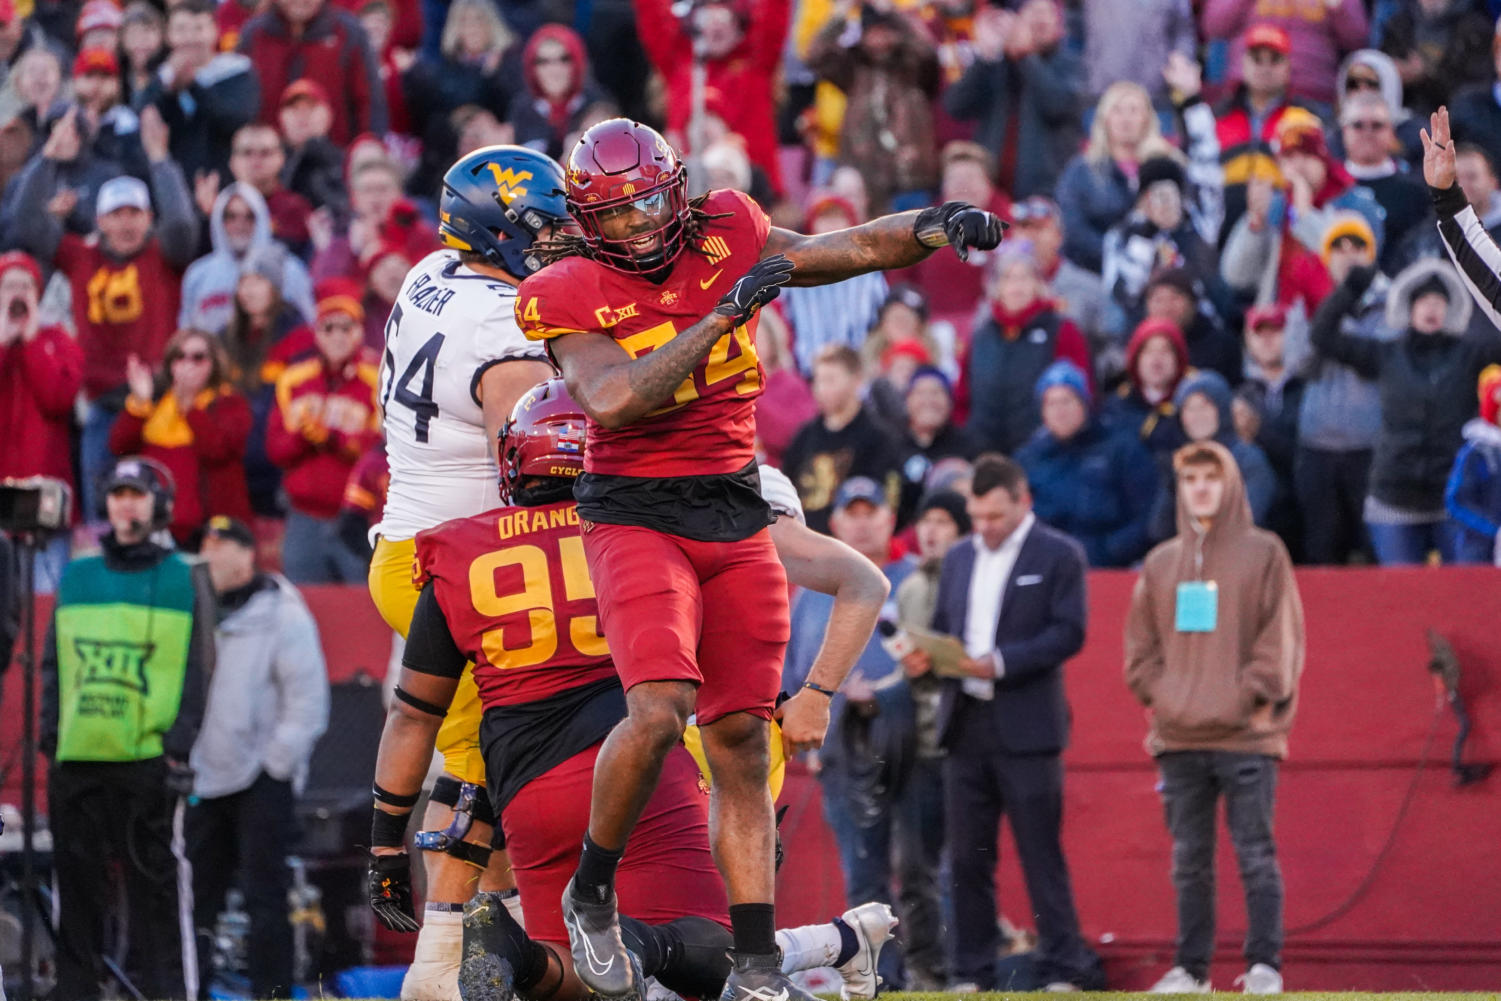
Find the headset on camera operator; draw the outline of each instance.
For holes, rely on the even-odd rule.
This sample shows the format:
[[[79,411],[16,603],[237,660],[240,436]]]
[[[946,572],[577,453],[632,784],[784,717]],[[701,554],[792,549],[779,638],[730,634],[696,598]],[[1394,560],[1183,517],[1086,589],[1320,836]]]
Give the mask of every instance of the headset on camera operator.
[[[104,891],[111,861],[118,861],[124,875],[132,955],[140,959],[140,992],[151,998],[192,998],[197,992],[197,966],[189,908],[191,871],[183,852],[183,797],[191,790],[193,774],[187,763],[203,716],[205,687],[214,659],[214,600],[207,569],[152,540],[170,522],[174,487],[168,470],[149,458],[118,459],[99,489],[110,528],[100,554],[72,560],[63,573],[42,657],[41,749],[50,758],[49,797],[57,892],[57,997],[85,1000],[100,997],[106,901],[116,898]]]

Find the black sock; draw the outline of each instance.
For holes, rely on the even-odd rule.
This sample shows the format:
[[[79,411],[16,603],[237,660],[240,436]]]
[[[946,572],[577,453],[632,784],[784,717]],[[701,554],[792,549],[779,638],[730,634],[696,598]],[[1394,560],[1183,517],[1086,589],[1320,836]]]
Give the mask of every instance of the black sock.
[[[666,926],[653,926],[626,915],[620,915],[620,923],[623,944],[640,959],[644,976],[657,976],[669,961],[671,954],[671,941]]]
[[[840,917],[836,917],[831,921],[841,935],[841,948],[838,956],[832,965],[836,967],[841,966],[853,958],[859,948],[859,941],[853,929]]]
[[[582,854],[574,880],[575,888],[588,899],[601,904],[605,903],[612,897],[616,870],[624,853],[605,849],[596,844],[586,832],[584,837]]]
[[[729,906],[729,913],[733,938],[733,949],[739,955],[764,955],[776,953],[774,915],[774,905],[769,903],[753,903]]]

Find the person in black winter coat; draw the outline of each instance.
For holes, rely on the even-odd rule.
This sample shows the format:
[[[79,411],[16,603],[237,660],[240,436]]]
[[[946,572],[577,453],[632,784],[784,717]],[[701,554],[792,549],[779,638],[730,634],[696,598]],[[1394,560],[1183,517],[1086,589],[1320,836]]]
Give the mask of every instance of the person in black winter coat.
[[[1273,305],[1253,307],[1247,314],[1244,337],[1246,360],[1245,377],[1231,402],[1238,435],[1262,448],[1277,480],[1277,496],[1267,526],[1281,536],[1296,560],[1301,557],[1301,528],[1294,496],[1294,468],[1304,380],[1285,362],[1286,312],[1282,307]]]
[[[1444,487],[1462,440],[1462,427],[1479,412],[1474,387],[1484,366],[1501,361],[1501,336],[1491,329],[1465,333],[1473,307],[1458,274],[1446,261],[1427,259],[1410,266],[1395,278],[1387,302],[1387,324],[1404,332],[1395,341],[1374,341],[1341,333],[1338,321],[1361,297],[1376,274],[1372,267],[1355,267],[1316,312],[1311,331],[1314,347],[1322,354],[1342,362],[1379,385],[1382,407],[1382,426],[1375,445],[1365,519],[1378,560],[1384,565],[1422,563],[1435,548],[1446,563],[1456,559],[1456,535],[1445,514]]]
[[[1154,273],[1144,292],[1145,315],[1149,318],[1160,318],[1172,321],[1183,333],[1190,365],[1196,369],[1218,372],[1233,389],[1243,378],[1243,357],[1240,339],[1223,327],[1205,288],[1187,268],[1169,266]]]

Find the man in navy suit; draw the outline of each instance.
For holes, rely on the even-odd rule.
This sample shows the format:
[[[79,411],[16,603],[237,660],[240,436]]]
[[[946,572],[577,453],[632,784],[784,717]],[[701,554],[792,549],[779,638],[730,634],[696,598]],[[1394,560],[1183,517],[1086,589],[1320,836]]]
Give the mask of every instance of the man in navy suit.
[[[949,549],[941,569],[933,628],[959,638],[968,650],[962,666],[969,677],[946,681],[939,712],[940,739],[948,752],[944,770],[946,813],[952,860],[951,890],[955,914],[954,980],[984,990],[995,988],[998,932],[995,883],[1000,815],[1009,816],[1038,930],[1037,974],[1050,989],[1103,987],[1101,960],[1082,939],[1060,837],[1063,798],[1061,753],[1068,740],[1069,712],[1064,693],[1062,664],[1082,648],[1086,623],[1085,556],[1076,541],[1036,520],[1025,474],[1019,465],[997,454],[977,460],[968,510],[974,533]]]

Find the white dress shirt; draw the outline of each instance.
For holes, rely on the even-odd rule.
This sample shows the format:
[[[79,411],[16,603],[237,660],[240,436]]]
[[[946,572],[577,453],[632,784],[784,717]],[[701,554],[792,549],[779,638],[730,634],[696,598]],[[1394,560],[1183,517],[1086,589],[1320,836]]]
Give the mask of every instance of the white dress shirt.
[[[987,548],[979,534],[974,535],[975,560],[968,591],[966,623],[963,639],[967,652],[973,658],[991,657],[995,667],[994,676],[1003,678],[1005,671],[1004,661],[996,647],[996,635],[1006,587],[1021,549],[1035,521],[1035,515],[1029,512],[1015,530],[995,549]],[[962,687],[965,693],[975,698],[989,700],[994,697],[994,682],[986,679],[970,677],[963,680]]]

